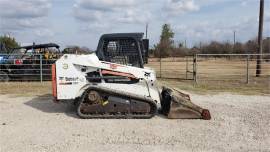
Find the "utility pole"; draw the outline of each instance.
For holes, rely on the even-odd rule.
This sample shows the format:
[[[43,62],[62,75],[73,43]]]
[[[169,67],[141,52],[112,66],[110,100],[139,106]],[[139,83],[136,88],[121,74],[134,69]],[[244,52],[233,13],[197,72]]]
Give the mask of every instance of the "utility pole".
[[[148,23],[146,23],[146,40],[148,37]]]
[[[235,54],[234,50],[235,51],[236,37],[236,31],[234,29],[233,39],[233,43],[234,41],[233,46],[233,51]]]
[[[258,53],[259,55],[257,57],[256,75],[256,77],[260,77],[261,73],[261,69],[262,53],[263,53],[262,46],[263,40],[262,42],[263,26],[264,10],[264,0],[260,0],[260,6],[259,19],[259,23],[258,38]]]

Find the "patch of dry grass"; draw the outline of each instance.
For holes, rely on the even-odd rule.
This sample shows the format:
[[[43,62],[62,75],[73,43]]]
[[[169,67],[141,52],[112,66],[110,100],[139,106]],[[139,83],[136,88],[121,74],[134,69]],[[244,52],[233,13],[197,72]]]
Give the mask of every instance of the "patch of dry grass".
[[[11,82],[0,83],[0,94],[9,94],[27,96],[38,95],[51,94],[51,82],[49,81],[47,82]]]
[[[159,79],[160,86],[161,85],[165,85],[187,91],[192,92],[199,94],[216,94],[222,92],[228,92],[236,94],[253,95],[270,95],[270,87],[269,83],[261,84],[248,84],[236,82],[234,82],[228,81],[230,82],[222,81],[206,81],[200,82],[196,84],[194,81],[188,80],[167,79]]]
[[[228,92],[237,94],[254,95],[270,95],[270,85],[268,84],[248,84],[233,82],[218,81],[202,82],[196,84],[194,81],[187,80],[169,79],[158,79],[159,85],[166,85],[171,87],[180,89],[185,91],[192,92],[198,94],[216,94],[222,92]],[[38,95],[51,94],[52,90],[51,89],[51,82],[49,81],[47,82],[42,82],[44,83],[36,82],[18,82],[0,83],[0,94],[10,94],[16,96],[34,96]]]

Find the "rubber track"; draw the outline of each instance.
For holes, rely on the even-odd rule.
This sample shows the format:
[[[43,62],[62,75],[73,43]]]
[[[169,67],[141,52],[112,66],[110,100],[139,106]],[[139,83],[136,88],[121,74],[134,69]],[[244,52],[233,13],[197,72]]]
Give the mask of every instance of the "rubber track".
[[[139,96],[135,94],[128,93],[114,90],[107,88],[96,86],[90,86],[83,94],[79,99],[77,103],[77,113],[80,118],[87,119],[147,119],[151,118],[156,115],[157,110],[157,106],[156,102],[149,97]],[[81,113],[80,108],[80,106],[83,102],[87,94],[90,90],[93,90],[116,96],[125,97],[142,101],[142,102],[146,102],[150,105],[151,109],[150,108],[150,113],[146,114],[133,114],[129,113],[124,115],[122,114],[94,114],[96,115],[90,114],[85,114]]]

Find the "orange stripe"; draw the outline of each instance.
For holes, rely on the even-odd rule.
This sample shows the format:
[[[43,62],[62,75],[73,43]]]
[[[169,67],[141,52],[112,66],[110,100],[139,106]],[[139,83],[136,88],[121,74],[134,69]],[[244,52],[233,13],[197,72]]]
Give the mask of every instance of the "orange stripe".
[[[132,74],[120,72],[106,70],[102,70],[101,73],[104,74],[109,74],[118,76],[122,76],[130,78],[135,78],[133,79],[137,78]]]
[[[53,97],[57,98],[57,93],[56,78],[56,65],[54,64],[52,64],[52,91]]]

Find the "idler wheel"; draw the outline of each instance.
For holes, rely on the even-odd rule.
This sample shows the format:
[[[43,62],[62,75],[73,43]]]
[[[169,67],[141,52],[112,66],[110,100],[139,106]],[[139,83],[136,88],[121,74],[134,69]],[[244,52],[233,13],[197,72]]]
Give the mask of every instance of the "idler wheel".
[[[88,99],[91,105],[92,104],[97,104],[101,103],[101,98],[98,92],[96,91],[90,91],[88,94]]]

